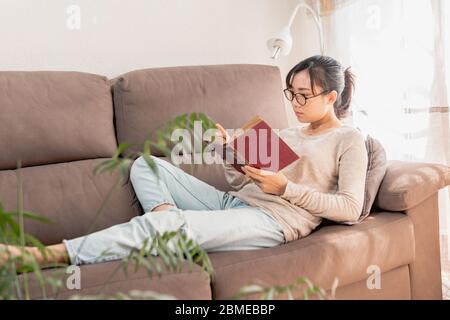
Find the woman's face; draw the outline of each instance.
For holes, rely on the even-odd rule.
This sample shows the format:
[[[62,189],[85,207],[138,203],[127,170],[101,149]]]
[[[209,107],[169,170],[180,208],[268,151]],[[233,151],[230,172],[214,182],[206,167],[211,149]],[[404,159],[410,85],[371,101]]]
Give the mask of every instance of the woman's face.
[[[304,106],[300,105],[294,97],[292,103],[293,109],[299,122],[304,123],[310,123],[318,121],[325,117],[330,112],[334,112],[333,106],[337,95],[336,91],[332,91],[332,92],[315,97],[307,100]],[[288,88],[295,93],[301,93],[307,97],[311,97],[322,92],[323,90],[320,86],[314,85],[314,93],[311,89],[311,84],[308,70],[304,70],[294,75],[292,82],[292,88]]]

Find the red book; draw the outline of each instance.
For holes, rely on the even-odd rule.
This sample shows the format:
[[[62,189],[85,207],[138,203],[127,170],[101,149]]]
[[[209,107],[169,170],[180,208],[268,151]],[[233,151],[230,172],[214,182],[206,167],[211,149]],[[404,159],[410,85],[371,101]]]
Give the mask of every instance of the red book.
[[[256,116],[235,133],[229,143],[223,145],[223,149],[221,155],[225,162],[232,165],[235,169],[244,174],[241,167],[245,165],[251,166],[256,168],[274,172],[278,172],[300,158],[278,135],[266,122],[258,116]]]

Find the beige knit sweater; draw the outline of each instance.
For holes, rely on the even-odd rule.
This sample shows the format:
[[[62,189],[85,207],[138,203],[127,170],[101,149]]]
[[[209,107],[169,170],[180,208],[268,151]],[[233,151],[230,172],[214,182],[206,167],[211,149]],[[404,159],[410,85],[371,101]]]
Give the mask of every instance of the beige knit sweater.
[[[337,128],[333,128],[315,136],[309,136],[303,133],[300,126],[284,129],[279,132],[280,136],[301,158],[282,170],[289,181],[284,194],[279,196],[264,193],[250,178],[242,174],[229,165],[224,165],[226,179],[235,191],[228,192],[254,207],[260,207],[271,213],[283,228],[286,242],[292,241],[307,236],[320,224],[323,218],[339,222],[353,221],[357,220],[362,212],[366,174],[368,160],[364,137],[360,131],[348,125]]]

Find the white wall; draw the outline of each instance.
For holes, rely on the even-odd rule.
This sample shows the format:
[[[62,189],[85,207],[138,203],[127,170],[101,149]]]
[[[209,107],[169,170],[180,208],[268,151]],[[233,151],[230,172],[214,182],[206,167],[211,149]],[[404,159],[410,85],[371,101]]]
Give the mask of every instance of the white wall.
[[[270,54],[266,47],[266,41],[286,24],[291,12],[295,6],[297,0],[80,0],[0,0],[0,70],[74,70],[102,74],[111,78],[134,69],[171,66],[242,63],[279,65],[283,79],[289,69],[305,57],[298,54],[305,49],[299,39],[294,39],[294,46],[291,55],[274,61],[269,58]],[[294,35],[300,35],[305,14],[301,12],[293,26]],[[292,124],[296,123],[289,105],[285,104]],[[79,20],[75,11],[70,11],[71,8],[80,9]],[[77,29],[77,21],[81,22]]]

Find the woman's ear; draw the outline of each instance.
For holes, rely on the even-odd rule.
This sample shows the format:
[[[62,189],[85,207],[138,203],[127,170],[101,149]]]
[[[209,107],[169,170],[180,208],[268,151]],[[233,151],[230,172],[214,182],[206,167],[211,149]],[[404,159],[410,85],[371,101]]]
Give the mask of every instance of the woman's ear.
[[[327,103],[331,104],[331,106],[332,104],[333,106],[337,99],[337,91],[334,90],[332,91],[331,92],[327,94],[326,99]]]

